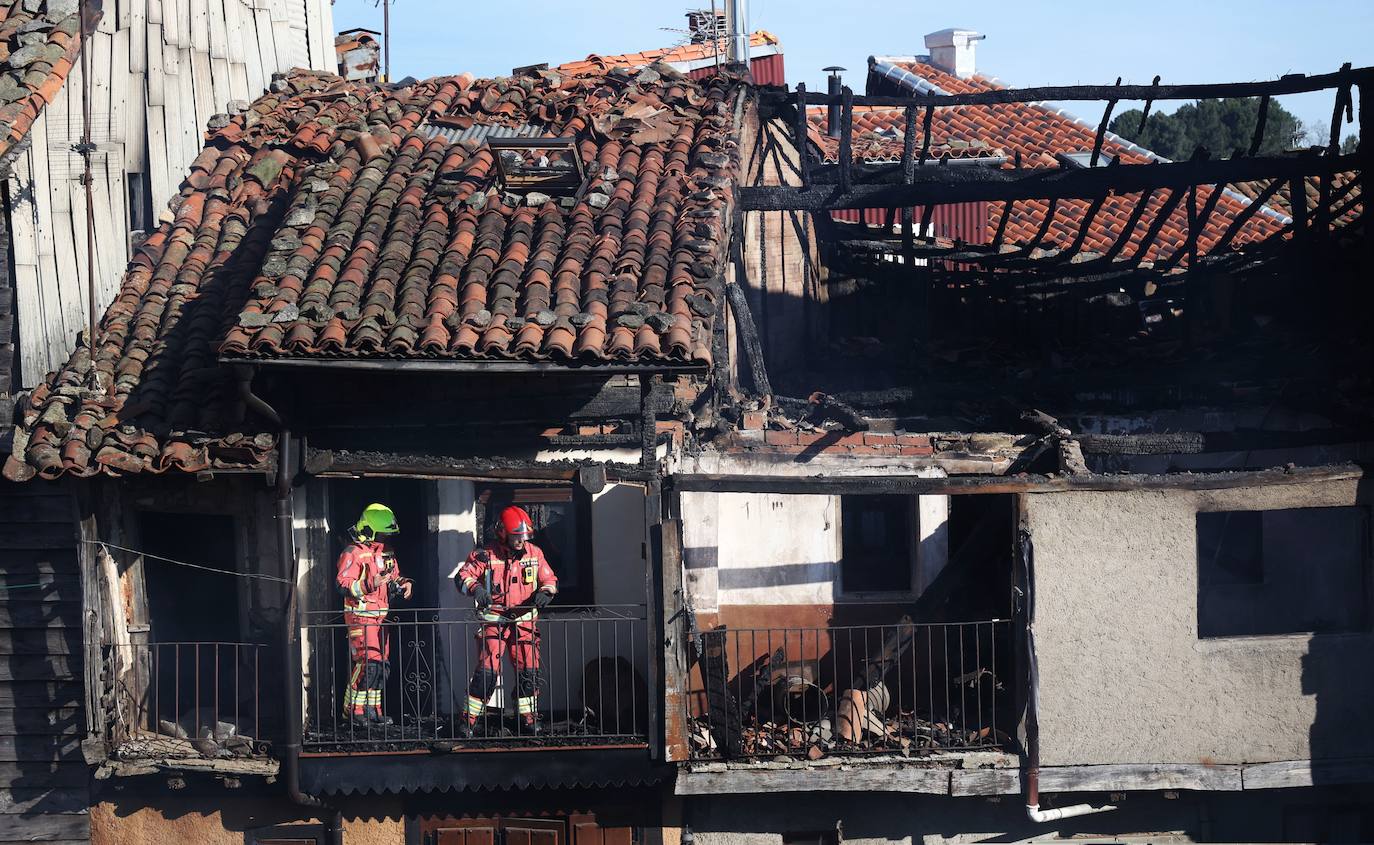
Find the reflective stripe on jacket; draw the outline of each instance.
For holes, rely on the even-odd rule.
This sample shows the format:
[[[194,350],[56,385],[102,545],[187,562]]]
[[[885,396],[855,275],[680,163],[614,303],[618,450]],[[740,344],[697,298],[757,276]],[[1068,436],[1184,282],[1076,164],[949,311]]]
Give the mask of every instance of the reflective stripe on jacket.
[[[401,576],[394,554],[387,549],[384,543],[374,541],[353,543],[345,548],[338,561],[336,583],[344,598],[344,610],[362,616],[385,616],[389,609],[389,583],[401,580]]]

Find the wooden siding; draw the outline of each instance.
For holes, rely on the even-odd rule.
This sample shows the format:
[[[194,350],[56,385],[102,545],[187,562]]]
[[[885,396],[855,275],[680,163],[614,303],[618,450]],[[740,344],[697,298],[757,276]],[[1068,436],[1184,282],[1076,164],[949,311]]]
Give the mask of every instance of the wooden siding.
[[[83,689],[81,583],[78,557],[76,504],[69,492],[50,484],[0,484],[0,558],[6,563],[0,577],[0,845],[13,841],[62,842],[85,841],[89,834],[89,771],[80,750],[86,730]]]
[[[265,91],[274,73],[298,66],[334,71],[332,11],[327,0],[107,0],[105,13],[87,46],[91,72],[91,97],[96,235],[97,308],[104,309],[117,291],[130,251],[130,181],[140,181],[151,197],[154,224],[170,215],[165,204],[177,191],[192,160],[202,149],[204,128],[212,115],[226,111],[231,101],[251,102]],[[67,360],[88,320],[86,210],[81,157],[70,149],[82,137],[81,68],[77,64],[57,97],[32,126],[29,148],[17,157],[10,184],[14,279],[19,322],[20,387],[32,387]]]

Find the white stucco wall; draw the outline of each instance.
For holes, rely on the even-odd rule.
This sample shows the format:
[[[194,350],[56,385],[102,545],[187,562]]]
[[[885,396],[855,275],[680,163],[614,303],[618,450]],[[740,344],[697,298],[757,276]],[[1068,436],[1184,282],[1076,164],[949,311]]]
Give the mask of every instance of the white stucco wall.
[[[1345,506],[1358,501],[1355,481],[1216,491],[1067,492],[1027,496],[1026,509],[1035,549],[1036,639],[1040,673],[1041,754],[1044,765],[1116,763],[1238,763],[1374,755],[1374,728],[1367,705],[1374,693],[1374,637],[1368,633],[1199,639],[1197,631],[1197,583],[1196,515],[1199,511],[1248,510]]]

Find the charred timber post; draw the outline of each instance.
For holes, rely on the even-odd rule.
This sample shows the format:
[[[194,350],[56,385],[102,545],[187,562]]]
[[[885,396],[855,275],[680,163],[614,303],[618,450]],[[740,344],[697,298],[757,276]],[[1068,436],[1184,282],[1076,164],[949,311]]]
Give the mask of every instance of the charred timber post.
[[[1103,192],[1134,193],[1161,188],[1185,188],[1191,185],[1218,184],[1276,178],[1298,178],[1326,173],[1328,167],[1339,172],[1359,170],[1364,161],[1354,154],[1330,158],[1316,156],[1210,159],[1083,169],[1049,168],[1005,169],[962,167],[918,168],[910,185],[893,181],[861,182],[846,190],[836,185],[815,185],[808,190],[787,186],[744,187],[738,191],[742,211],[817,211],[854,208],[886,208],[916,205],[1030,199],[1089,199]]]
[[[804,83],[798,83],[797,88],[796,105],[797,115],[794,128],[799,162],[802,187],[809,187],[811,182],[810,171],[810,161],[808,153],[808,123],[807,108],[805,100],[806,88]]]
[[[744,349],[754,389],[759,396],[768,396],[772,394],[771,382],[769,378],[759,335],[746,298],[742,288],[737,283],[727,283],[725,290],[728,302],[735,321],[741,343]]]
[[[1105,136],[1110,121],[1111,115],[1118,101],[1115,97],[1107,101],[1103,116],[1095,135],[1094,145],[1091,153],[1089,167],[1096,167],[1099,159]],[[1116,81],[1116,87],[1120,87],[1123,78],[1118,77]]]
[[[1144,134],[1153,104],[1154,99],[1153,95],[1145,100],[1139,124],[1133,142],[1138,143]],[[1157,75],[1152,79],[1151,88],[1153,89],[1158,87],[1161,77]]]
[[[1256,125],[1248,153],[1250,157],[1256,156],[1261,146],[1267,121],[1267,116],[1270,103],[1270,95],[1264,94],[1260,101]]]

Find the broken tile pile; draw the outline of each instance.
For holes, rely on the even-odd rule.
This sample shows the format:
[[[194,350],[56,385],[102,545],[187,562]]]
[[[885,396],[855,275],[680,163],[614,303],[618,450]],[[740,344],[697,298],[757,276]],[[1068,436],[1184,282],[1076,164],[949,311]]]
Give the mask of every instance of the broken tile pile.
[[[997,105],[959,106],[935,109],[931,124],[931,158],[1007,156],[1001,167],[1013,167],[1018,154],[1022,168],[1060,167],[1056,154],[1091,152],[1096,128],[1046,104],[1006,103]],[[1029,244],[1045,229],[1037,245],[1046,249],[1071,247],[1078,239],[1091,204],[1089,200],[1027,200],[1013,201],[1007,215],[1003,239],[1005,244]],[[1133,231],[1121,256],[1132,258],[1168,201],[1169,190],[1155,190],[1142,214],[1132,223],[1133,212],[1141,197],[1139,193],[1108,196],[1083,234],[1079,251],[1106,254],[1129,225]],[[903,109],[854,108],[852,149],[855,160],[871,163],[900,161],[906,122]],[[964,94],[1005,88],[999,82],[980,75],[964,80],[922,62],[898,63],[899,67],[929,82],[932,94]],[[1153,261],[1172,256],[1186,245],[1188,227],[1186,202],[1178,202],[1160,225],[1158,236],[1139,259]],[[1248,202],[1240,193],[1224,193],[1199,235],[1198,254],[1205,254],[1215,246]],[[1234,247],[1257,242],[1279,233],[1288,220],[1283,214],[1262,212],[1251,217],[1233,240]],[[827,161],[838,161],[839,138],[829,138],[825,106],[808,108],[809,135]],[[1100,162],[1119,157],[1122,164],[1145,164],[1157,160],[1148,151],[1108,135],[1104,142]],[[1004,203],[988,203],[987,233],[989,241],[1002,223]],[[1197,191],[1198,209],[1205,208],[1214,188],[1202,185]],[[917,125],[916,148],[920,149],[923,129]]]
[[[547,70],[485,81],[462,75],[397,86],[373,86],[300,69],[274,80],[270,94],[210,121],[206,147],[170,205],[173,217],[139,247],[92,350],[84,341],[65,366],[31,394],[4,474],[11,479],[264,466],[274,435],[244,411],[224,358],[407,358],[564,363],[708,364],[738,158],[733,109],[738,82],[720,75],[699,85],[663,63],[638,71],[617,67],[601,75],[572,77]],[[419,129],[431,117],[453,125],[541,126],[545,136],[574,138],[588,177],[575,196],[504,192],[494,177],[494,156],[485,144],[432,137]]]
[[[80,0],[0,0],[0,156],[8,153],[15,144],[24,139],[43,108],[55,99],[73,66],[80,51]],[[89,8],[88,28],[93,29],[101,14],[99,3],[85,3]]]

